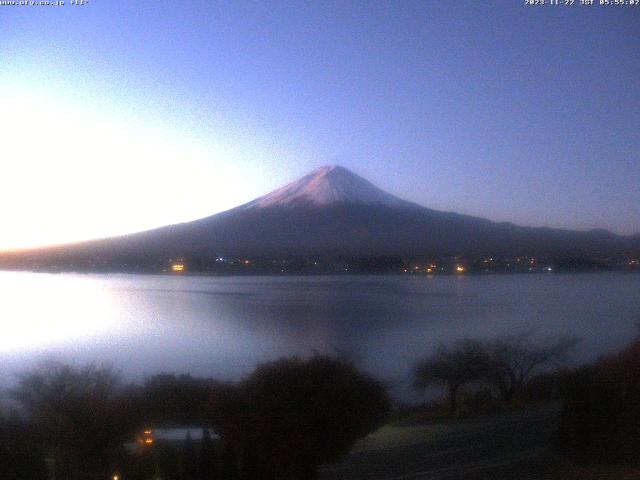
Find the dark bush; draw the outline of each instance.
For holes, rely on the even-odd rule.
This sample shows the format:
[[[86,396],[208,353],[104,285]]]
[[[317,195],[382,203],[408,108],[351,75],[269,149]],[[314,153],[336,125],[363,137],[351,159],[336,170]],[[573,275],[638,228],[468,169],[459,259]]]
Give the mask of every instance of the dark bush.
[[[0,477],[4,480],[44,480],[48,478],[46,466],[44,460],[45,456],[38,439],[30,425],[18,416],[14,414],[4,418],[0,413]]]
[[[162,373],[154,376],[146,380],[141,395],[141,406],[145,419],[150,425],[159,424],[175,424],[179,425],[194,424],[206,424],[210,394],[220,385],[216,380],[193,377],[187,374],[177,375]]]
[[[216,477],[216,471],[217,461],[216,453],[210,433],[208,428],[204,428],[202,433],[202,437],[199,460],[199,471],[201,480],[214,480]]]
[[[307,360],[293,358],[280,360],[259,366],[252,375],[218,401],[218,412],[225,412],[226,423],[220,427],[239,446],[241,453],[241,468],[244,472],[243,478],[280,479],[314,479],[319,464],[334,461],[348,452],[357,441],[380,426],[390,410],[390,401],[385,387],[357,369],[349,363],[327,357],[318,356]]]
[[[594,366],[582,369],[574,375],[568,383],[558,436],[557,449],[562,453],[581,463],[590,464],[640,464],[640,338],[628,348],[617,354],[602,360]]]
[[[108,477],[113,471],[115,459],[120,456],[123,444],[129,437],[134,427],[129,400],[123,393],[118,376],[111,369],[92,366],[79,369],[63,364],[53,364],[33,371],[23,376],[15,392],[15,397],[22,405],[37,434],[37,439],[44,447],[47,455],[55,460],[57,472],[66,471],[65,476],[72,480]]]
[[[558,369],[560,370],[548,372],[533,376],[524,387],[521,396],[523,401],[528,402],[557,402],[566,398],[566,390],[571,378],[573,378],[574,370],[567,368]]]

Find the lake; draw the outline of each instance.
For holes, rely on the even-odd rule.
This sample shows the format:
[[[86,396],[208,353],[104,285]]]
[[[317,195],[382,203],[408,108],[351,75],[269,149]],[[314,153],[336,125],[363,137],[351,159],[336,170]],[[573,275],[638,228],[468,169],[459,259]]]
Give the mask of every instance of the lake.
[[[316,352],[348,355],[360,366],[388,382],[398,397],[411,400],[409,371],[416,360],[434,350],[439,343],[470,337],[482,338],[533,331],[539,337],[578,335],[582,340],[574,353],[574,361],[586,362],[625,344],[637,333],[640,319],[640,275],[618,273],[455,276],[372,276],[232,277],[128,275],[92,275],[0,272],[0,384],[12,384],[20,371],[52,358],[80,364],[91,362],[111,364],[135,381],[162,370],[235,380],[252,371],[257,363],[291,354],[306,355]]]

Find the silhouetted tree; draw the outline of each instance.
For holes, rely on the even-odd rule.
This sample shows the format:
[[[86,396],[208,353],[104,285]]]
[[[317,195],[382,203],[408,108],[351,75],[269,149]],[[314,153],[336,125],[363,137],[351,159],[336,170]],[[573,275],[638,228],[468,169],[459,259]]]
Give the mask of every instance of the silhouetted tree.
[[[47,470],[44,462],[45,456],[40,444],[30,425],[14,413],[5,418],[0,411],[0,477],[4,480],[45,480],[47,476]]]
[[[207,419],[207,407],[211,393],[220,384],[212,379],[203,379],[188,375],[158,374],[146,380],[142,392],[142,407],[147,421],[152,424],[163,423],[189,424],[204,423]]]
[[[188,431],[184,442],[182,464],[182,480],[197,480],[199,475],[198,472],[198,461],[196,451],[190,432]]]
[[[577,461],[585,463],[628,463],[640,466],[640,375],[640,338],[637,338],[630,346],[618,353],[602,359],[594,365],[583,368],[576,372],[569,383],[563,405],[557,444],[557,449]]]
[[[122,474],[120,478],[130,480],[148,480],[152,478],[158,478],[161,472],[159,471],[158,462],[157,448],[155,447],[145,447],[134,454],[128,456],[127,461],[123,463]]]
[[[111,472],[111,460],[131,431],[131,414],[120,396],[118,376],[110,369],[91,366],[79,369],[63,364],[55,364],[30,372],[22,377],[15,391],[15,397],[22,404],[49,454],[55,459],[57,471],[68,467],[68,477],[72,480],[98,478],[106,478]]]
[[[473,340],[464,340],[456,342],[450,347],[442,345],[430,356],[416,365],[413,372],[414,386],[421,391],[430,385],[444,385],[447,390],[451,414],[457,411],[459,389],[471,383],[486,384],[496,390],[505,403],[510,405],[530,379],[532,375],[544,367],[561,361],[578,341],[574,338],[564,338],[548,343],[536,341],[528,334],[500,337],[489,341]]]
[[[265,478],[264,466],[260,464],[259,460],[257,456],[256,449],[251,446],[246,446],[242,449],[241,456],[240,469],[241,473],[240,478],[243,480],[252,480],[260,478]]]
[[[318,355],[307,360],[296,358],[283,359],[258,366],[252,375],[238,386],[236,397],[239,401],[234,420],[236,427],[227,430],[244,453],[245,470],[249,465],[255,478],[268,479],[315,479],[318,465],[336,460],[349,451],[355,442],[380,426],[389,412],[390,402],[386,389],[383,385],[359,371],[350,363]]]
[[[202,434],[199,468],[200,474],[200,480],[214,480],[216,477],[216,452],[211,437],[210,433],[208,428],[204,428]]]
[[[221,478],[225,480],[235,480],[239,477],[238,473],[239,471],[236,451],[231,443],[226,443],[223,450],[221,470]]]
[[[215,388],[209,398],[208,408],[210,421],[222,438],[222,442],[219,471],[221,479],[236,480],[239,476],[239,467],[238,456],[239,446],[243,437],[242,432],[243,423],[248,407],[237,385],[229,384],[222,384]]]
[[[545,343],[536,342],[529,333],[524,335],[502,337],[488,342],[485,348],[489,358],[489,367],[486,373],[487,381],[498,390],[503,401],[508,404],[512,403],[516,396],[531,378],[539,369],[564,359],[577,342],[576,338],[565,338]]]
[[[443,385],[447,390],[450,413],[456,413],[458,404],[458,393],[461,387],[472,382],[482,381],[486,376],[489,365],[489,357],[485,346],[482,342],[473,340],[463,340],[457,342],[451,347],[440,345],[434,354],[416,364],[413,373],[414,386],[419,390],[423,390],[430,385]]]
[[[177,453],[174,448],[168,445],[157,445],[156,448],[157,459],[159,475],[158,476],[164,480],[181,480],[179,458]]]

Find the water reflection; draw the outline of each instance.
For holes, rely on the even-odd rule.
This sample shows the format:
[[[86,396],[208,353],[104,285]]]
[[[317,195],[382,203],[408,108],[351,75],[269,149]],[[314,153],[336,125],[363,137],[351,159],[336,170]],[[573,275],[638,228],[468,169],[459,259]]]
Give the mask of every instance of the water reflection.
[[[252,370],[256,363],[284,355],[322,352],[347,354],[359,362],[361,367],[390,381],[398,391],[407,391],[407,374],[414,361],[441,343],[465,337],[484,337],[535,330],[539,336],[578,335],[584,339],[576,355],[583,361],[623,344],[635,333],[640,307],[640,276],[617,274],[577,275],[519,275],[464,277],[213,277],[108,275],[53,275],[0,272],[2,331],[0,347],[4,374],[22,368],[30,362],[52,355],[79,363],[88,361],[109,362],[135,379],[161,370],[236,379]]]
[[[0,352],[9,352],[71,343],[77,340],[107,335],[126,328],[115,315],[117,299],[110,295],[100,282],[71,276],[0,272],[0,280],[2,327],[0,338]]]

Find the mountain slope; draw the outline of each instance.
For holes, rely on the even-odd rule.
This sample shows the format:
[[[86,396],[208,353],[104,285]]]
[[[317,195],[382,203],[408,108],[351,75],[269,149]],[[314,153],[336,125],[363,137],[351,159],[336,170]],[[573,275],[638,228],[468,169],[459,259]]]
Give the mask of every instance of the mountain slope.
[[[128,265],[143,262],[161,262],[174,257],[210,261],[219,255],[242,257],[281,257],[297,255],[352,256],[390,255],[409,257],[440,255],[609,255],[640,250],[640,238],[636,236],[622,237],[600,229],[585,232],[555,229],[522,227],[507,223],[496,223],[480,218],[429,209],[401,199],[379,189],[363,178],[341,167],[323,167],[276,191],[228,211],[188,223],[173,225],[131,235],[24,253],[12,260],[27,259],[32,262],[82,263],[96,258],[105,263]],[[7,264],[7,255],[0,257],[0,263]]]

